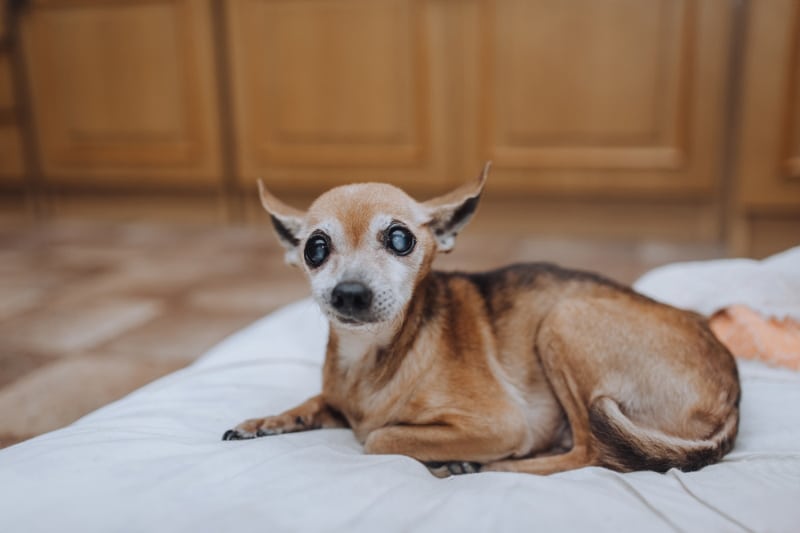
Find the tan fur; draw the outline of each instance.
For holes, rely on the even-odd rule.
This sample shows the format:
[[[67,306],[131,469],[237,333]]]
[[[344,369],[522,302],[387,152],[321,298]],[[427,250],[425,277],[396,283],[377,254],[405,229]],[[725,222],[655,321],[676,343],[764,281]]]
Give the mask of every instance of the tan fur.
[[[442,273],[430,270],[435,251],[447,251],[472,214],[486,178],[488,166],[476,183],[421,205],[396,188],[376,183],[339,187],[320,197],[305,215],[282,204],[262,188],[262,198],[292,262],[302,263],[303,244],[315,232],[327,232],[332,250],[322,267],[304,266],[315,297],[331,321],[321,394],[282,415],[246,421],[223,438],[241,438],[328,427],[350,426],[368,453],[402,453],[429,464],[436,474],[496,470],[546,474],[595,464],[622,471],[642,469],[696,469],[717,460],[732,447],[738,425],[739,384],[735,364],[730,354],[711,333],[703,317],[660,304],[602,277],[543,264],[518,265],[494,272],[478,274]],[[364,280],[392,313],[354,324],[341,318],[328,294],[339,282]],[[391,253],[385,242],[386,226],[401,222],[416,238],[416,247],[406,256]]]

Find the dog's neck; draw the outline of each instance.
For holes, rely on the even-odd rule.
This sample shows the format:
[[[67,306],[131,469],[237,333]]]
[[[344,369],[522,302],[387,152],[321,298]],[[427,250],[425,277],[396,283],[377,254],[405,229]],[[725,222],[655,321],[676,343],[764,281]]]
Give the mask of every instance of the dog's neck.
[[[391,328],[382,328],[378,330],[363,328],[356,329],[350,328],[344,328],[331,324],[331,331],[329,345],[333,345],[339,367],[347,368],[374,355],[379,350],[390,343],[394,335]]]
[[[432,309],[438,285],[434,272],[430,272],[418,285],[403,313],[395,320],[374,328],[347,328],[330,321],[330,332],[328,346],[328,354],[335,357],[338,368],[345,369],[359,363],[372,361],[395,369],[411,346],[425,320],[427,310]]]

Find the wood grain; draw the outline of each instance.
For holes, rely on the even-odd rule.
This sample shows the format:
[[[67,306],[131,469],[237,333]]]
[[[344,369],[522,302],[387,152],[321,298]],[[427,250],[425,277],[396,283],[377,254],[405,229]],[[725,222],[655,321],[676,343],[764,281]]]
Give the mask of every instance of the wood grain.
[[[731,12],[728,2],[614,0],[600,3],[589,0],[575,2],[486,0],[476,12],[473,34],[479,44],[479,59],[474,65],[470,101],[480,110],[473,124],[474,160],[493,159],[493,178],[507,190],[514,191],[592,194],[711,197],[720,178],[719,157],[722,141]]]
[[[430,2],[391,0],[307,0],[292,2],[277,0],[248,0],[228,3],[229,13],[235,105],[241,181],[247,188],[261,175],[273,188],[319,188],[349,181],[380,180],[413,186],[440,188],[447,173],[444,122],[447,96],[442,91],[443,62],[430,28],[438,17]]]
[[[22,23],[43,169],[50,183],[112,185],[120,181],[133,186],[140,184],[200,185],[219,182],[220,165],[209,3],[189,0],[166,0],[159,2],[139,2],[55,1],[40,3],[29,10]]]
[[[742,90],[738,107],[741,117],[736,142],[735,175],[735,192],[731,204],[732,219],[731,246],[736,253],[763,256],[800,243],[800,2],[793,0],[776,0],[772,2],[751,2],[747,14],[746,38],[741,76]]]
[[[747,31],[748,36],[742,76],[743,86],[740,106],[742,118],[738,141],[738,207],[748,210],[800,206],[800,169],[796,166],[800,158],[800,26],[800,3],[792,0],[777,0],[768,4],[754,3],[750,6]]]

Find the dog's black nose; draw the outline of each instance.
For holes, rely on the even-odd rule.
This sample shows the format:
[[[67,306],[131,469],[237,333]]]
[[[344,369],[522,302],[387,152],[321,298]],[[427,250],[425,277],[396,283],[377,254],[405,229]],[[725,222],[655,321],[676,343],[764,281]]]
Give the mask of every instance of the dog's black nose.
[[[346,281],[336,285],[331,294],[331,305],[338,311],[346,315],[351,316],[357,315],[369,309],[372,301],[373,295],[372,291],[363,283],[351,281]]]

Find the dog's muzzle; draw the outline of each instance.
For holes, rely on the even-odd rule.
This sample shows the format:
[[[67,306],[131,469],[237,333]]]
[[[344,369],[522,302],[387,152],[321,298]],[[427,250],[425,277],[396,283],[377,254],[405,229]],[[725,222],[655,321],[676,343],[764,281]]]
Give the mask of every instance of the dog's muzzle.
[[[360,282],[354,281],[347,281],[339,283],[335,286],[331,293],[330,303],[333,308],[342,318],[349,319],[359,322],[366,322],[370,321],[370,311],[373,299],[373,293],[370,288]]]

